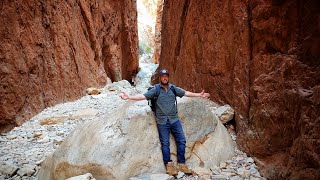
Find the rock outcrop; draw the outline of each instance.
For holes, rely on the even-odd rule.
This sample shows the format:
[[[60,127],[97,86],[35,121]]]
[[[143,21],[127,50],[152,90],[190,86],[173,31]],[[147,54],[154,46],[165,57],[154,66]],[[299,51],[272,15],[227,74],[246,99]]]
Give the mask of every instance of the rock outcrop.
[[[121,108],[115,111],[107,117],[90,121],[78,128],[67,138],[64,141],[54,153],[48,157],[42,165],[38,175],[38,179],[65,179],[70,177],[87,173],[91,173],[95,179],[127,179],[134,176],[148,174],[161,173],[165,172],[165,168],[163,164],[159,139],[153,113],[148,105],[146,101],[134,102],[131,101]],[[186,158],[188,163],[191,167],[198,167],[211,168],[217,166],[234,155],[235,146],[225,127],[216,119],[210,107],[213,103],[203,99],[197,99],[183,98],[179,100],[179,113],[186,136],[187,140]],[[176,148],[173,140],[171,138],[171,147],[172,159],[176,162]]]
[[[19,125],[46,107],[58,103],[75,99],[85,94],[85,89],[89,87],[105,86],[108,76],[113,82],[124,79],[131,80],[137,71],[138,65],[138,46],[136,1],[132,0],[109,1],[85,0],[53,1],[33,0],[25,1],[21,0],[15,1],[4,1],[0,2],[1,11],[0,16],[0,37],[1,41],[0,48],[0,131],[6,131],[17,125]]]
[[[222,104],[230,104],[234,109],[239,146],[249,154],[255,156],[259,162],[264,176],[276,179],[282,178],[303,179],[307,178],[316,179],[320,177],[320,132],[319,128],[320,100],[320,5],[316,0],[301,1],[297,0],[285,1],[201,1],[186,0],[182,3],[177,1],[165,1],[162,21],[161,44],[160,68],[168,68],[171,73],[171,79],[176,85],[192,91],[200,91],[204,89],[210,92],[213,100]]]

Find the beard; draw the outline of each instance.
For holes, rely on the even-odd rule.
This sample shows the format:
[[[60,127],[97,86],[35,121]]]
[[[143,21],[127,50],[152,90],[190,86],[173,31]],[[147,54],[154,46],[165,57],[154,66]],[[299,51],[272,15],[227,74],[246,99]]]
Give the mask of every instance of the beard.
[[[161,84],[164,85],[168,85],[169,81],[164,81],[166,82],[162,81],[161,80]]]

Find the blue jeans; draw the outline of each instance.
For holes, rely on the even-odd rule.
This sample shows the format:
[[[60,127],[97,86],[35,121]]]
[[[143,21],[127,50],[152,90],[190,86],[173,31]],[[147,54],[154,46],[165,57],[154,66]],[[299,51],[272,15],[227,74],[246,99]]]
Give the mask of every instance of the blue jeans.
[[[157,124],[159,135],[159,140],[160,138],[162,152],[163,158],[165,165],[169,162],[171,161],[170,156],[170,133],[171,131],[173,135],[177,146],[177,153],[178,163],[185,163],[185,153],[186,141],[182,126],[179,119],[176,123],[171,124],[168,119],[167,121],[168,122],[164,125]]]

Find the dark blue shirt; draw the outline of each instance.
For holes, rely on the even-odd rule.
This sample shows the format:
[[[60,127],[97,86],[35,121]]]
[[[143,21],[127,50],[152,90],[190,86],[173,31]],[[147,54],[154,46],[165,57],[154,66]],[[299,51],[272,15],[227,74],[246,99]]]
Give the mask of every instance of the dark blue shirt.
[[[161,85],[160,89],[160,93],[157,100],[156,105],[156,111],[155,115],[157,123],[162,125],[166,124],[167,120],[169,120],[171,124],[172,124],[179,120],[176,104],[176,99],[175,95],[171,89],[169,89],[173,86],[170,82],[168,86],[168,91],[166,91]],[[156,92],[156,88],[154,87],[145,93],[144,95],[147,99],[151,99],[155,96]],[[176,87],[175,86],[176,94],[177,96],[182,97],[184,96],[186,91],[180,88]]]

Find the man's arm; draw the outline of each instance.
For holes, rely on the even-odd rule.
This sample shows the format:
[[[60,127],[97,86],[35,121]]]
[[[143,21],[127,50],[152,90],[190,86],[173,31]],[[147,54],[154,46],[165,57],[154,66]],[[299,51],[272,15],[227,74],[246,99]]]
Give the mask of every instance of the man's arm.
[[[142,94],[135,95],[133,96],[129,96],[129,95],[125,93],[121,93],[120,96],[122,99],[127,100],[144,100],[147,98]]]
[[[186,91],[185,96],[190,97],[196,97],[209,98],[210,96],[210,94],[209,93],[205,93],[204,90],[200,93],[197,93]]]

